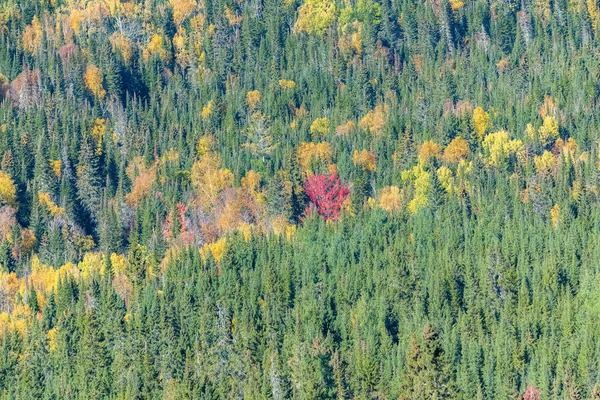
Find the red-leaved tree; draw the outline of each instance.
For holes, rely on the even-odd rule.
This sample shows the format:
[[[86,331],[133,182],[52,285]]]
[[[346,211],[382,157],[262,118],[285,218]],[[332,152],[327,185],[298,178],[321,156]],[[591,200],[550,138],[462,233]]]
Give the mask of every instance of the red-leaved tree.
[[[341,183],[339,178],[335,172],[331,176],[321,175],[313,175],[309,177],[305,183],[305,190],[310,200],[316,207],[319,214],[326,220],[331,220],[335,219],[339,216],[341,207],[343,203],[349,196],[349,189]]]
[[[529,384],[523,397],[522,396],[523,400],[540,400],[541,397],[539,389],[535,386]]]

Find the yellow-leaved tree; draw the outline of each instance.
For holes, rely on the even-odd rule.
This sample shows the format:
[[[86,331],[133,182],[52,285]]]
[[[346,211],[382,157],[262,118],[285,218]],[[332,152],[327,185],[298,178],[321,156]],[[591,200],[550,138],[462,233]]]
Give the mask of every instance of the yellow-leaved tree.
[[[544,145],[548,144],[559,136],[559,130],[558,121],[552,116],[548,116],[543,119],[543,124],[538,130],[538,138],[540,142]]]
[[[16,204],[16,187],[11,177],[6,173],[0,170],[0,202],[13,206],[17,205]]]
[[[119,51],[126,65],[130,65],[132,55],[133,53],[132,44],[130,40],[126,35],[121,33],[116,32],[111,35],[110,40],[113,51]]]
[[[221,158],[216,152],[207,152],[201,159],[193,164],[191,174],[191,181],[196,190],[201,209],[208,209],[215,204],[219,194],[226,188],[233,186],[233,175],[231,171],[221,167]]]
[[[298,18],[293,29],[296,32],[300,32],[313,33],[319,36],[324,35],[328,28],[334,23],[336,11],[335,1],[331,0],[305,0],[304,4],[298,8]]]
[[[42,28],[37,16],[34,16],[30,25],[27,25],[23,34],[23,46],[24,50],[32,54],[36,52],[41,46],[43,37],[43,33]]]
[[[327,168],[332,164],[333,151],[332,147],[326,142],[316,143],[311,142],[307,143],[301,143],[297,151],[297,155],[299,164],[306,175],[310,175],[323,167]]]
[[[368,111],[366,115],[361,119],[358,126],[362,129],[368,130],[372,135],[377,136],[383,133],[384,128],[387,121],[387,115],[389,111],[389,106],[386,104],[379,104],[372,110]]]
[[[525,151],[524,145],[520,139],[510,139],[510,135],[505,129],[497,132],[489,134],[482,142],[482,146],[485,152],[485,160],[488,165],[496,168],[500,167],[512,156],[516,156],[519,158],[524,155]]]
[[[49,211],[52,216],[56,216],[63,215],[65,212],[64,208],[60,207],[53,202],[50,197],[50,194],[46,192],[38,192],[38,204],[44,207]]]
[[[376,171],[377,167],[377,156],[372,152],[365,149],[360,151],[356,150],[353,153],[352,159],[355,166],[359,167],[368,172],[372,172]]]
[[[467,141],[459,137],[456,137],[451,141],[445,149],[443,155],[443,161],[450,163],[458,163],[461,159],[465,159],[469,153],[469,147]]]
[[[483,140],[484,135],[485,137],[486,132],[491,125],[491,119],[488,113],[484,111],[482,107],[476,107],[473,112],[473,121],[474,129],[477,135],[479,141]]]
[[[396,212],[400,210],[402,202],[402,193],[400,189],[396,186],[388,186],[383,188],[379,191],[378,198],[378,203],[379,207],[390,213]]]
[[[534,162],[535,168],[537,173],[543,176],[548,176],[553,172],[556,165],[557,161],[555,157],[552,153],[548,151],[544,151],[542,155],[534,157]]]
[[[311,125],[309,130],[311,134],[314,138],[318,138],[326,135],[329,131],[331,127],[331,124],[328,118],[322,117],[323,118],[318,118],[313,121]]]
[[[251,109],[255,109],[262,100],[262,96],[260,91],[258,90],[252,90],[247,93],[246,98],[246,102],[249,108]]]
[[[93,65],[88,65],[85,72],[84,77],[84,81],[87,89],[96,97],[102,100],[107,93],[103,87],[103,78],[101,70],[97,66]]]
[[[176,24],[179,25],[188,17],[192,14],[197,5],[196,0],[169,0],[173,11],[173,19]]]
[[[428,205],[429,201],[428,197],[432,186],[432,181],[430,172],[425,169],[423,163],[420,163],[409,170],[402,172],[402,180],[406,182],[412,182],[414,190],[414,196],[408,205],[408,209],[411,214],[415,213],[420,209]]]
[[[555,231],[558,226],[558,225],[560,214],[560,206],[557,204],[555,204],[552,208],[550,212],[552,225]]]
[[[420,162],[426,162],[434,158],[439,158],[441,153],[441,149],[440,145],[430,140],[425,142],[419,147],[418,152],[418,158]]]
[[[137,207],[142,200],[149,194],[152,186],[156,180],[156,163],[150,167],[146,167],[145,162],[143,157],[139,156],[133,159],[125,171],[132,182],[131,192],[126,195],[125,199],[128,204],[133,207]]]

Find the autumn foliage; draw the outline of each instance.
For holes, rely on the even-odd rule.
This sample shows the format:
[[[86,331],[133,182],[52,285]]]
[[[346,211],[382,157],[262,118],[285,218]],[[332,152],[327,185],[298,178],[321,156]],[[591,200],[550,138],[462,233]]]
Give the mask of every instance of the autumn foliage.
[[[13,181],[9,175],[1,171],[0,172],[0,201],[9,205],[14,205],[16,201],[16,187]]]
[[[103,86],[103,78],[101,70],[97,66],[93,65],[89,65],[86,70],[84,76],[85,85],[90,91],[93,95],[100,99],[104,98],[106,92]]]
[[[310,200],[316,207],[319,214],[326,220],[335,220],[339,216],[342,205],[349,195],[349,189],[341,183],[340,178],[334,173],[329,176],[323,175],[313,175],[309,177],[305,183],[305,190]]]

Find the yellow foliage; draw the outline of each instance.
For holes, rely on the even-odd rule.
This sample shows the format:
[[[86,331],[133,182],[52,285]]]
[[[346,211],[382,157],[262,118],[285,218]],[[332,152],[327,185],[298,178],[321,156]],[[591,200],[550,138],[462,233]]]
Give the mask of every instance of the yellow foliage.
[[[48,349],[50,353],[54,352],[57,348],[57,329],[56,327],[51,329],[50,329],[47,334],[48,344]]]
[[[538,133],[538,139],[542,144],[546,145],[553,139],[557,138],[559,134],[558,122],[555,118],[551,116],[546,116],[543,121],[543,125],[539,128]]]
[[[30,284],[36,289],[38,304],[43,309],[46,300],[45,296],[47,293],[51,293],[52,289],[56,287],[59,275],[55,269],[51,266],[41,264],[37,258],[37,256],[33,256],[31,261],[32,265],[32,271],[29,280]],[[20,290],[25,293],[25,286],[24,279]]]
[[[473,164],[471,161],[467,162],[467,161],[463,159],[459,163],[455,174],[458,185],[457,185],[459,189],[463,189],[469,191],[473,188],[469,181],[473,168]]]
[[[546,117],[552,116],[550,117],[554,117],[557,115],[558,109],[558,108],[553,99],[551,96],[545,95],[543,104],[541,105],[539,110],[539,114],[543,121]]]
[[[418,157],[420,162],[426,162],[433,158],[439,158],[441,153],[441,149],[440,145],[430,140],[425,142],[418,148]]]
[[[499,72],[503,72],[508,69],[509,65],[508,61],[506,58],[502,58],[496,65],[496,67]]]
[[[45,192],[38,192],[38,204],[44,207],[49,211],[52,216],[56,216],[63,215],[65,212],[64,208],[57,206],[51,199],[49,193]]]
[[[377,167],[377,156],[372,152],[365,149],[360,151],[354,150],[352,159],[355,166],[360,167],[364,170],[368,172],[372,172],[376,171]]]
[[[106,94],[106,92],[103,86],[103,78],[102,73],[99,68],[94,65],[88,65],[85,72],[84,77],[84,81],[87,89],[95,96],[100,99],[103,99]]]
[[[252,232],[253,225],[249,224],[250,223],[242,222],[237,228],[237,230],[242,233],[243,236],[245,241],[248,242],[250,239]]]
[[[21,247],[22,253],[29,253],[33,248],[37,240],[33,232],[33,230],[29,229],[21,229]]]
[[[95,243],[92,236],[91,235],[77,234],[74,237],[74,242],[75,244],[81,251],[86,252],[90,251],[95,247]]]
[[[386,186],[379,191],[378,199],[378,203],[379,207],[390,213],[396,212],[400,210],[402,201],[402,194],[400,190],[397,186]]]
[[[185,19],[191,15],[196,6],[196,0],[169,0],[173,11],[173,16],[174,22],[179,26]]]
[[[24,50],[32,54],[34,54],[41,46],[43,37],[43,33],[42,28],[37,16],[34,16],[30,25],[27,25],[22,37],[23,37],[23,46]]]
[[[219,155],[213,152],[209,152],[203,156],[200,160],[194,163],[191,172],[191,181],[197,192],[201,207],[206,209],[215,204],[218,196],[224,189],[233,185],[233,174],[227,169],[220,169],[221,159]]]
[[[110,256],[110,261],[112,268],[113,273],[114,275],[123,274],[125,273],[127,268],[128,262],[126,257],[122,254],[112,253]]]
[[[482,107],[476,107],[473,112],[473,122],[475,131],[479,140],[481,141],[485,135],[486,131],[490,127],[491,123],[490,117],[488,113],[484,111]]]
[[[177,31],[173,38],[173,45],[175,49],[175,56],[177,64],[184,70],[192,64],[192,58],[187,48],[188,38],[187,33],[184,27],[180,26]]]
[[[147,61],[154,56],[157,55],[161,60],[166,61],[169,57],[169,51],[165,47],[164,38],[158,34],[154,34],[147,46],[142,52],[142,55],[145,61]]]
[[[16,187],[13,181],[10,176],[6,173],[0,170],[0,201],[4,203],[12,206],[16,206]]]
[[[579,201],[582,191],[581,185],[579,182],[575,181],[573,184],[571,191],[571,195],[572,197],[575,201]]]
[[[209,244],[205,244],[200,250],[200,254],[205,261],[209,251],[212,255],[214,259],[219,264],[226,250],[226,240],[224,237],[213,243]]]
[[[467,141],[459,137],[456,137],[451,141],[445,149],[443,154],[443,158],[445,162],[451,163],[455,163],[461,160],[466,158],[469,153],[469,147]]]
[[[294,89],[296,86],[296,82],[292,80],[279,80],[279,86],[284,89]]]
[[[57,276],[72,276],[77,279],[80,275],[80,271],[76,265],[70,262],[67,262],[67,263],[61,266],[57,271]]]
[[[61,178],[62,162],[61,160],[51,160],[50,162],[50,166],[54,174],[57,178]]]
[[[103,140],[106,130],[106,120],[99,118],[95,120],[94,125],[90,133],[96,144],[96,154],[101,156],[102,152],[102,146]]]
[[[352,33],[350,42],[354,50],[358,55],[362,54],[362,39],[360,29],[358,30],[360,31]]]
[[[71,28],[75,33],[79,33],[79,32],[81,28],[81,23],[84,18],[84,16],[83,11],[77,8],[73,8],[70,13],[69,18],[69,23]]]
[[[235,12],[230,9],[231,8],[226,7],[225,10],[225,16],[229,24],[229,25],[234,26],[240,25],[240,24],[242,20],[242,16],[237,15]]]
[[[144,198],[150,193],[152,186],[156,180],[156,164],[150,167],[146,167],[143,157],[139,156],[132,160],[126,170],[128,176],[132,182],[131,192],[126,195],[125,199],[128,204],[133,207],[137,207],[142,200]]]
[[[534,8],[535,12],[539,15],[544,22],[547,22],[550,18],[551,15],[550,2],[549,0],[534,0]]]
[[[428,197],[431,187],[431,176],[429,172],[425,170],[422,163],[420,163],[408,171],[402,171],[402,179],[405,181],[412,181],[414,188],[414,198],[408,203],[408,209],[411,214],[415,214],[421,208],[429,204]]]
[[[311,134],[314,137],[318,138],[318,137],[326,135],[330,129],[331,125],[331,124],[328,118],[324,117],[320,118],[315,119],[311,125],[309,130]]]
[[[202,118],[205,119],[209,118],[211,116],[213,109],[213,102],[214,101],[210,100],[205,107],[203,107],[201,114]]]
[[[248,106],[252,109],[256,108],[258,104],[262,101],[262,97],[261,92],[257,90],[252,90],[254,91],[249,91],[246,96],[246,102]]]
[[[305,0],[304,4],[298,8],[298,18],[293,29],[296,32],[300,32],[313,33],[317,35],[322,36],[333,23],[335,19],[336,8],[334,0]]]
[[[271,220],[271,227],[274,234],[278,236],[283,234],[289,241],[295,232],[295,225],[290,224],[288,220],[285,216],[277,216]]]
[[[363,117],[359,123],[359,127],[362,129],[369,130],[369,132],[375,136],[379,136],[383,131],[384,128],[387,121],[387,114],[389,111],[389,106],[386,104],[379,104],[372,110],[368,111],[368,113]]]
[[[535,168],[538,174],[543,175],[548,175],[552,173],[556,164],[556,159],[552,153],[548,151],[544,151],[544,153],[540,156],[534,156],[534,162]]]
[[[23,280],[18,278],[14,272],[8,273],[4,272],[0,272],[0,292],[3,297],[8,300],[9,304],[11,308],[16,300],[17,293],[19,293]]]
[[[454,179],[452,171],[447,166],[441,166],[436,172],[439,181],[446,191],[450,194],[454,191]]]
[[[302,142],[297,151],[298,162],[303,170],[306,174],[312,174],[311,166],[315,163],[321,163],[328,167],[332,163],[333,149],[327,142],[316,143],[310,142],[308,143]]]
[[[130,64],[133,51],[131,42],[127,36],[120,33],[116,32],[111,35],[110,40],[113,50],[113,51],[118,50],[123,58],[123,59],[128,66]]]
[[[485,159],[488,165],[495,167],[499,167],[510,157],[515,155],[519,158],[523,156],[525,150],[522,141],[518,139],[511,140],[508,132],[503,130],[487,135],[482,144],[483,147],[486,152],[486,155]]]
[[[102,253],[86,253],[83,260],[78,264],[78,269],[80,270],[82,278],[86,279],[97,274],[103,275],[105,271],[105,265]]]
[[[526,136],[532,140],[536,140],[537,138],[537,132],[531,123],[528,123],[526,126],[525,132]]]
[[[167,163],[176,162],[179,160],[179,153],[172,148],[171,148],[165,152],[161,157],[161,162],[163,165]]]
[[[344,124],[337,127],[335,131],[336,135],[341,136],[347,136],[351,131],[355,129],[356,125],[353,121],[349,121]]]
[[[113,280],[112,285],[116,292],[119,296],[127,305],[132,294],[133,290],[133,285],[130,279],[124,274],[116,274]],[[128,321],[128,314],[125,315],[125,320]]]
[[[592,0],[587,0],[587,8],[589,16],[594,32],[597,32],[598,24],[599,12],[596,1]]]
[[[10,317],[8,313],[7,312],[3,312],[1,313],[0,314],[0,337],[2,337],[9,331],[10,327]]]
[[[552,208],[550,212],[553,229],[556,229],[558,225],[560,213],[560,206],[557,204],[555,204]]]
[[[11,315],[9,317],[8,329],[19,334],[21,336],[25,335],[30,321],[32,316],[32,312],[28,304],[20,304],[16,305],[13,310]]]
[[[207,135],[209,136],[204,136],[199,139],[196,148],[199,156],[202,157],[210,151],[212,150],[214,143],[214,139],[212,135]]]
[[[562,154],[566,158],[570,158],[574,160],[578,148],[578,144],[576,142],[573,138],[569,138],[566,143],[559,137],[555,142],[553,150],[556,154]]]
[[[261,176],[259,173],[252,170],[249,170],[244,178],[241,179],[241,183],[242,187],[250,193],[253,194],[257,193],[259,189],[261,180]]]
[[[342,54],[349,56],[355,55],[360,56],[362,53],[362,49],[363,45],[362,40],[362,23],[356,20],[351,23],[347,23],[342,26],[340,35],[338,45]]]
[[[456,12],[460,10],[465,5],[464,1],[460,0],[450,0],[450,5],[453,12]]]

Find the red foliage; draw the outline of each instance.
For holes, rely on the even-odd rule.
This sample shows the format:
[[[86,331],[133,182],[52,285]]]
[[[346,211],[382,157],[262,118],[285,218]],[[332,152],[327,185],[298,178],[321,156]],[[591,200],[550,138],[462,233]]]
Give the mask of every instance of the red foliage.
[[[187,230],[188,226],[188,222],[186,216],[185,216],[188,210],[188,208],[184,203],[180,202],[179,201],[176,207],[177,207],[178,220],[180,225],[180,233],[185,233]]]
[[[313,175],[309,177],[305,183],[305,190],[310,200],[317,208],[317,212],[326,220],[331,220],[336,219],[339,215],[342,204],[349,197],[349,189],[341,183],[339,178],[335,172],[331,176],[321,175]]]
[[[14,103],[18,105],[22,109],[31,107],[37,104],[41,101],[41,72],[37,69],[31,70],[25,69],[19,74],[11,84],[9,88],[9,93]]]
[[[540,392],[538,388],[532,385],[528,385],[528,386],[524,395],[523,399],[526,400],[540,400]]]

